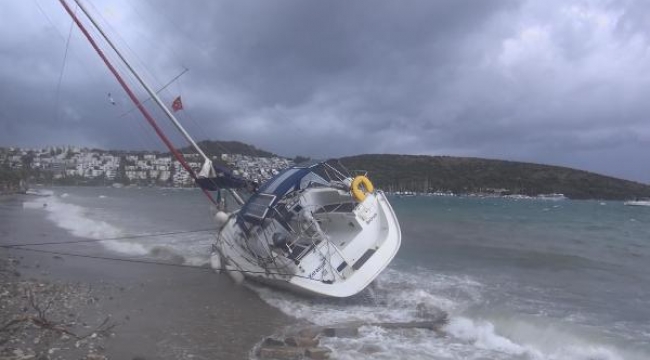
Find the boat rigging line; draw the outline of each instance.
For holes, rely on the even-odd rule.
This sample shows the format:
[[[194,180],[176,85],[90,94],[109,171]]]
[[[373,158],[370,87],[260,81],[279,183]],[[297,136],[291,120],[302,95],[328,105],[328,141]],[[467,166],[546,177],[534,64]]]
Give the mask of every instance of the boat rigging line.
[[[236,269],[224,267],[216,268],[183,264],[175,263],[154,261],[129,258],[122,258],[105,256],[77,254],[58,251],[20,247],[14,247],[7,245],[0,245],[0,248],[4,248],[9,250],[24,251],[48,254],[59,256],[67,256],[112,261],[116,261],[152,265],[194,269],[204,271],[214,271],[233,272],[253,274],[261,274],[298,277],[313,281],[321,282],[320,280],[311,278],[307,276],[295,274],[263,271],[253,271],[240,269]]]
[[[70,43],[72,32],[75,24],[71,21],[66,43],[61,69],[58,80],[57,85],[55,96],[56,96],[55,105],[55,117],[57,124],[59,120],[59,114],[58,107],[60,99],[60,93],[63,77],[65,70]]]
[[[205,160],[209,160],[207,157],[162,101],[155,92],[142,78],[126,59],[106,34],[103,29],[90,14],[80,0],[74,0],[81,10],[85,14],[102,37],[142,86],[163,111],[168,118],[177,129],[192,146]],[[74,20],[89,40],[96,46],[96,44],[90,35],[85,29],[79,20],[67,5],[66,0],[59,0],[64,6],[69,14]],[[134,96],[134,102],[137,107],[142,108],[142,103]],[[125,82],[123,86],[131,95],[132,93]],[[115,76],[121,78],[120,74],[112,71]],[[98,47],[95,50],[99,52],[101,51]],[[106,59],[105,64],[110,64]],[[100,56],[104,58],[103,53]]]
[[[26,243],[7,244],[3,244],[2,247],[9,248],[16,248],[28,246],[60,245],[70,244],[85,243],[94,243],[106,241],[125,240],[142,238],[174,235],[215,231],[215,229],[211,228],[209,229],[205,229],[181,231],[166,232],[162,233],[129,235],[125,236],[107,238],[97,239],[80,239],[67,241],[55,242]]]
[[[181,154],[162,131],[155,120],[129,87],[84,26],[65,0],[58,0],[80,29],[91,45],[115,77],[135,105],[140,111],[159,137],[182,166],[191,176],[196,181],[197,175]],[[89,19],[105,40],[111,47],[153,99],[161,108],[172,122],[186,139],[204,159],[209,160],[199,147],[175,118],[153,90],[148,86],[126,60],[87,11],[83,4],[78,0],[74,0],[81,10]],[[202,189],[207,198],[215,205],[219,205],[207,190]]]
[[[159,94],[183,75],[190,70],[186,68],[184,68],[182,72],[173,78],[164,85],[157,91],[156,90],[156,94]],[[137,107],[134,107],[118,116],[123,117],[134,111],[138,109]],[[143,104],[147,102],[153,98],[149,97],[141,102]]]

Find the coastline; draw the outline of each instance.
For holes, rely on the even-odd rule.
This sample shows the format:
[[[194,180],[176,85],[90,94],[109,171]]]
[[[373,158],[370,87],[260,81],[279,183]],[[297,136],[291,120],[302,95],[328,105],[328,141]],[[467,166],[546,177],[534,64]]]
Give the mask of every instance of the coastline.
[[[618,204],[576,201],[562,203],[448,198],[435,200],[420,197],[397,199],[392,203],[402,217],[405,242],[394,267],[387,270],[371,293],[357,298],[341,301],[307,299],[260,286],[235,287],[226,275],[217,275],[208,270],[109,261],[12,250],[11,256],[20,260],[20,276],[11,283],[33,279],[45,289],[60,289],[72,298],[90,291],[90,296],[77,300],[82,327],[70,329],[82,337],[97,328],[109,314],[110,324],[119,323],[108,335],[96,334],[92,354],[87,344],[81,342],[79,356],[73,355],[76,341],[53,343],[51,359],[103,359],[260,359],[267,338],[285,341],[292,331],[311,324],[321,326],[344,325],[352,319],[374,324],[419,320],[419,303],[449,311],[450,324],[445,338],[419,329],[385,330],[372,326],[360,328],[358,336],[350,338],[321,338],[319,344],[332,350],[332,358],[367,359],[397,357],[424,359],[449,356],[516,359],[528,353],[540,358],[604,358],[647,359],[647,307],[637,306],[647,299],[648,247],[637,239],[647,238],[650,214]],[[0,202],[0,244],[60,242],[81,239],[69,233],[99,239],[128,234],[143,234],[185,229],[201,229],[209,220],[201,194],[190,191],[143,189],[78,189],[54,189],[52,198],[18,194],[9,202]],[[121,244],[146,244],[149,251],[158,246],[170,246],[173,252],[139,251],[89,243],[40,247],[36,249],[91,255],[182,262],[169,253],[193,257],[209,246],[211,235],[193,237],[184,234],[171,239],[155,237]],[[48,340],[33,337],[23,343],[32,349]],[[542,343],[550,327],[559,336]],[[514,353],[504,354],[499,344],[508,343]],[[521,337],[511,336],[523,326],[530,330]],[[103,229],[103,221],[124,232],[115,235],[113,227]],[[59,312],[62,316],[50,316],[54,320],[66,319],[69,312]],[[582,318],[571,317],[577,313],[585,314]]]
[[[15,189],[11,190],[0,190],[0,198],[9,196],[14,195],[23,195],[26,193],[27,189]]]
[[[0,357],[19,358],[32,354],[36,358],[62,359],[75,358],[100,359],[166,359],[193,358],[246,359],[259,340],[294,321],[265,303],[253,291],[235,284],[225,275],[216,274],[209,268],[186,268],[47,254],[12,248],[0,248],[0,275],[3,289],[0,294],[0,326],[11,334],[7,340],[0,341]],[[4,197],[0,215],[4,219],[0,232],[0,245],[36,242],[58,242],[76,239],[41,216],[22,208],[21,195]],[[88,246],[62,245],[37,247],[45,250],[87,254],[102,254],[106,251],[93,243]],[[44,317],[59,330],[41,326],[30,319],[7,326],[10,322],[27,317],[38,318],[39,310],[47,309]]]

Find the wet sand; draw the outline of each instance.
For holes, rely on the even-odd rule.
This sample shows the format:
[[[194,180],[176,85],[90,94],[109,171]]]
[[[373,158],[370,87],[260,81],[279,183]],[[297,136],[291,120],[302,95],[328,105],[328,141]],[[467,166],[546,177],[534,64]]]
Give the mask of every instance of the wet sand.
[[[113,327],[94,351],[111,359],[248,359],[253,346],[266,336],[294,321],[266,304],[251,290],[233,283],[227,275],[219,275],[208,269],[184,268],[45,254],[15,249],[0,249],[0,259],[12,259],[16,270],[1,279],[0,287],[4,289],[17,282],[30,281],[34,284],[59,284],[64,291],[91,291],[92,303],[77,309],[79,316],[90,330],[108,316]],[[23,209],[20,195],[0,198],[0,245],[73,240],[73,236],[54,225],[34,210]],[[115,257],[95,243],[33,247],[40,249]],[[4,322],[22,314],[0,310],[0,321]],[[54,346],[74,348],[74,339],[62,342],[59,337]],[[65,349],[55,351],[51,358],[57,358],[57,353],[65,359]],[[10,299],[0,298],[1,305],[5,305]],[[0,342],[0,348],[9,346]]]

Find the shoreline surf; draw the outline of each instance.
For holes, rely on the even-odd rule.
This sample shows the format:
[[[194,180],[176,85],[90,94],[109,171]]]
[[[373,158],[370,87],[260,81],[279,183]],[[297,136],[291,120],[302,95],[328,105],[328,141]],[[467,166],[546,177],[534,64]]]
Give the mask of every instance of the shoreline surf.
[[[405,217],[405,246],[394,263],[371,290],[351,299],[331,301],[298,297],[285,292],[255,285],[244,288],[233,287],[236,293],[244,291],[265,307],[265,311],[285,320],[256,333],[249,345],[296,322],[328,325],[351,320],[370,322],[415,320],[417,304],[424,303],[450,313],[450,322],[444,329],[446,336],[439,338],[424,330],[394,331],[366,325],[356,339],[325,339],[322,344],[333,349],[332,357],[340,359],[391,358],[402,355],[414,359],[485,357],[496,359],[645,359],[650,351],[642,340],[644,332],[650,332],[641,322],[648,314],[643,307],[645,295],[621,281],[643,270],[635,263],[624,265],[626,251],[633,249],[643,255],[649,250],[634,237],[614,246],[606,238],[622,231],[643,235],[642,225],[649,219],[633,213],[618,214],[619,220],[594,226],[588,219],[612,218],[612,207],[606,213],[599,204],[564,202],[561,207],[510,202],[446,199],[404,199],[395,202],[400,216]],[[56,194],[58,203],[47,207],[27,205],[22,211],[37,213],[58,224],[57,231],[91,238],[130,233],[139,227],[145,232],[170,229],[174,226],[198,226],[203,220],[195,219],[204,209],[194,207],[193,193],[164,190],[87,190],[66,189]],[[119,248],[94,248],[115,255],[156,258],[180,262],[200,253],[211,240],[200,236],[192,239],[159,239],[155,246],[144,240]],[[209,273],[182,278],[173,276],[167,281],[167,286],[176,286],[175,281],[195,280],[201,286],[233,286],[228,278]],[[181,219],[173,220],[165,214],[156,213],[154,209],[165,203],[173,203],[187,212]],[[239,305],[231,310],[239,314],[230,321],[255,321],[248,306]],[[585,251],[577,258],[571,253],[587,246],[614,249],[614,255]],[[190,296],[207,304],[216,302],[215,296],[193,288]],[[630,301],[616,300],[615,295],[597,291],[601,286],[609,286]],[[184,258],[175,259],[164,252],[152,252],[156,247],[172,250]],[[146,275],[156,279],[168,271],[143,270]],[[111,277],[127,276],[118,267],[108,271]],[[509,233],[511,238],[496,238],[501,233]],[[84,231],[86,227],[102,229],[98,232]],[[614,301],[624,304],[617,310]],[[546,229],[549,222],[557,228]],[[581,241],[570,242],[573,236]]]

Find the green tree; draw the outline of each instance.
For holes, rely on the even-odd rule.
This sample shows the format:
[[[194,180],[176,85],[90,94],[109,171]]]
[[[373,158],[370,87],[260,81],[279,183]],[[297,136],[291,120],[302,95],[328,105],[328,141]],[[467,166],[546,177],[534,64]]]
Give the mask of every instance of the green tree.
[[[295,164],[299,164],[310,161],[311,159],[310,157],[296,156],[293,160]]]

